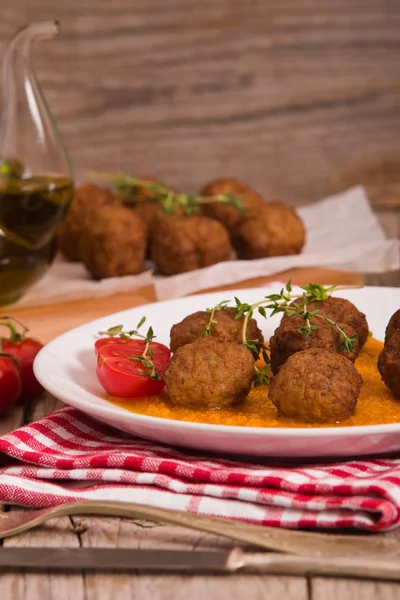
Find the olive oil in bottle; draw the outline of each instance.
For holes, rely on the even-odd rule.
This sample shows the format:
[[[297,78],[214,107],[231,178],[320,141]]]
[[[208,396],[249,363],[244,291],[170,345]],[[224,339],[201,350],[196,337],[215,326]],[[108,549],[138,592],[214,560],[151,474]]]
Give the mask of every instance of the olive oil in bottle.
[[[35,42],[53,38],[58,32],[60,24],[56,21],[35,21],[17,31],[8,44],[3,60],[2,77],[3,99],[0,123],[0,306],[18,300],[33,283],[40,279],[54,259],[56,252],[56,234],[65,217],[73,194],[72,171],[67,152],[34,73],[31,52]]]
[[[53,260],[57,249],[56,236],[58,225],[63,221],[73,194],[73,183],[68,177],[45,176],[36,176],[25,179],[0,180],[0,304],[7,304],[16,300],[36,281],[42,276]]]

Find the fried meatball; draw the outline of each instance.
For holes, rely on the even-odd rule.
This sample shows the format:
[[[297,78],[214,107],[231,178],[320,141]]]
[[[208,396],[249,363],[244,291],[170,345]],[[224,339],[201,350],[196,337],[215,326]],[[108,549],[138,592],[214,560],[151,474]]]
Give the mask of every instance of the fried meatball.
[[[304,246],[306,237],[305,228],[302,221],[294,209],[281,202],[270,202],[251,212],[247,215],[242,213],[242,217],[240,221],[231,233],[232,243],[236,251],[238,258],[247,260],[278,256],[299,254]]]
[[[162,206],[156,199],[156,193],[152,190],[146,187],[139,187],[132,190],[132,191],[124,200],[124,206],[133,210],[141,217],[147,228],[148,232],[150,232],[154,222],[162,213]],[[140,177],[140,180],[144,182],[155,183],[171,188],[164,183],[152,177],[145,176],[147,177]]]
[[[278,373],[272,380],[269,391],[269,397],[278,410],[280,415],[286,417],[309,423],[332,423],[344,420],[353,414],[362,385],[362,377],[350,361],[343,356],[336,353],[321,349],[309,349],[293,354],[281,367]]]
[[[385,337],[385,343],[388,342],[393,335],[396,331],[400,331],[400,309],[399,309],[392,315],[390,319],[386,328]]]
[[[162,214],[162,209],[161,204],[155,201],[147,201],[138,203],[134,208],[134,211],[142,220],[146,226],[147,231],[150,232],[156,219]]]
[[[336,323],[343,323],[353,328],[358,337],[359,350],[361,350],[367,340],[369,328],[365,314],[361,313],[354,304],[349,301],[349,300],[332,296],[329,296],[326,300],[322,301],[311,302],[307,304],[307,309],[310,311],[318,310]],[[296,305],[297,301],[295,300],[290,306]],[[289,317],[284,316],[284,319]]]
[[[135,206],[135,202],[142,202],[147,200],[151,201],[155,199],[156,195],[154,191],[149,188],[144,186],[133,188],[125,197],[124,202],[127,207]],[[142,182],[149,183],[154,183],[164,185],[162,182],[153,177],[147,176],[142,176],[138,177]]]
[[[251,187],[238,179],[232,178],[218,179],[211,182],[204,187],[200,193],[204,196],[213,196],[221,194],[230,194],[238,196],[244,208],[249,212],[257,209],[265,204],[263,198]],[[233,229],[240,221],[244,213],[237,210],[233,205],[216,203],[205,204],[203,208],[204,214],[221,222],[229,230]]]
[[[384,341],[386,342],[378,360],[378,369],[385,384],[399,399],[400,397],[400,329],[392,333],[388,340]]]
[[[126,198],[124,202],[127,207],[132,209],[138,214],[145,224],[149,232],[151,230],[154,220],[161,214],[162,210],[160,203],[155,200],[155,192],[146,187],[137,187]],[[146,176],[140,178],[142,181],[152,183],[159,183],[163,185],[161,182],[154,178]]]
[[[203,336],[204,329],[209,322],[210,318],[210,313],[203,311],[199,311],[188,316],[171,328],[170,339],[170,347],[173,353],[180,347],[190,343]],[[210,330],[210,336],[224,340],[240,344],[242,341],[242,331],[244,316],[239,319],[235,319],[236,312],[225,308],[215,311],[213,320],[218,322],[212,324]],[[247,326],[247,339],[258,340],[260,347],[264,340],[261,330],[258,327],[255,319],[250,319]]]
[[[254,373],[254,359],[250,351],[238,344],[211,337],[203,337],[178,349],[169,362],[165,371],[164,377],[170,399],[174,404],[193,407],[201,409],[225,408],[239,403],[245,399],[250,390]]]
[[[95,220],[86,226],[80,241],[80,253],[85,266],[95,279],[137,274],[142,270],[145,256],[146,242],[146,233],[144,224],[136,214],[120,205],[114,206],[104,206],[97,211]]]
[[[355,352],[350,352],[342,347],[342,342],[338,330],[320,318],[316,317],[310,319],[311,324],[319,327],[319,329],[313,329],[308,337],[298,331],[305,325],[304,318],[300,315],[293,315],[283,320],[270,339],[270,351],[271,369],[274,375],[277,373],[282,364],[284,364],[289,357],[297,352],[312,348],[320,348],[341,354],[347,358],[353,363],[358,355],[358,340],[355,344]],[[345,324],[338,323],[348,337],[354,336],[355,332],[353,328]]]
[[[156,220],[151,238],[151,257],[157,266],[160,272],[166,275],[173,275],[191,271],[229,260],[231,256],[231,249],[228,232],[219,222],[204,216],[190,216],[184,217],[163,215]]]
[[[87,223],[92,221],[96,216],[97,210],[103,206],[115,204],[117,201],[109,189],[103,188],[91,183],[85,183],[77,187],[73,201],[72,199],[66,219],[59,231],[58,236],[58,246],[61,252],[66,259],[72,261],[80,261],[79,245],[82,232]]]

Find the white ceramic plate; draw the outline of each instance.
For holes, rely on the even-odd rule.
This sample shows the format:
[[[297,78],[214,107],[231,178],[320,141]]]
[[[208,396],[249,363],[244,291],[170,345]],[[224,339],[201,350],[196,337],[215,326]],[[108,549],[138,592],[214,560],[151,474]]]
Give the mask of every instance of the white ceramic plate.
[[[127,432],[159,442],[221,453],[287,458],[312,457],[331,457],[378,454],[400,450],[400,424],[348,427],[316,428],[264,428],[238,427],[169,420],[135,414],[107,402],[103,397],[103,391],[96,378],[93,345],[97,332],[121,323],[127,328],[134,327],[144,314],[153,327],[160,342],[168,345],[171,326],[192,312],[214,306],[218,302],[238,296],[243,302],[254,303],[265,295],[279,291],[277,286],[270,287],[200,295],[134,308],[107,316],[74,329],[60,336],[45,346],[35,360],[35,374],[44,387],[57,398],[101,421]],[[348,290],[337,294],[350,300],[367,315],[370,329],[376,338],[383,339],[386,325],[390,317],[400,306],[400,289],[390,288],[367,287],[362,289]],[[280,319],[279,315],[271,319],[257,319],[266,339],[271,336]]]

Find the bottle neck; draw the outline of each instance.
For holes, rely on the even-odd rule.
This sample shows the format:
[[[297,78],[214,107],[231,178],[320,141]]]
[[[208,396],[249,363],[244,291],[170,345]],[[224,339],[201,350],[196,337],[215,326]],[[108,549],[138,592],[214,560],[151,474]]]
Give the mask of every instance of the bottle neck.
[[[31,63],[31,53],[32,45],[37,41],[54,37],[58,31],[58,21],[40,21],[32,23],[18,31],[10,41],[3,59],[3,70],[2,74],[3,96],[2,113],[0,121],[0,137],[3,157],[18,158],[17,154],[21,155],[31,139],[41,144],[44,140],[45,134],[44,130],[46,117],[48,110],[42,110],[46,105],[35,76]]]

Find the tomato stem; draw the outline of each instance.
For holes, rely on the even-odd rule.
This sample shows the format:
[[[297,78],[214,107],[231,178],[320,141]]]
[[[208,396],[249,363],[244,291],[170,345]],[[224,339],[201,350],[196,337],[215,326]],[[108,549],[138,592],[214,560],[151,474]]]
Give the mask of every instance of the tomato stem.
[[[19,343],[23,341],[26,335],[29,330],[23,323],[14,317],[5,315],[0,316],[0,326],[6,327],[10,330],[10,334],[9,341],[13,343]],[[20,333],[12,321],[16,323],[23,329]]]

